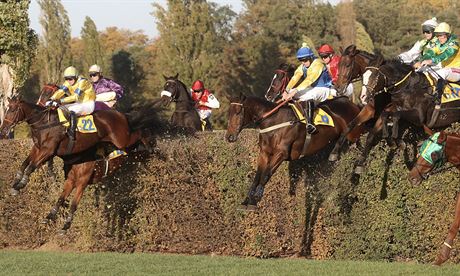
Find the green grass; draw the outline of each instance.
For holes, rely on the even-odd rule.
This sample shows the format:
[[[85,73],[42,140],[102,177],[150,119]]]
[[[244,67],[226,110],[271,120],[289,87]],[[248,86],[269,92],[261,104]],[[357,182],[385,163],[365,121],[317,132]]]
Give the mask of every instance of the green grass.
[[[148,275],[460,275],[460,265],[447,264],[441,267],[410,263],[396,263],[353,261],[315,261],[303,259],[264,259],[212,256],[196,256],[165,254],[144,254],[138,253],[132,254],[110,253],[85,253],[14,251],[0,251],[0,266],[2,275],[22,275],[26,274],[41,275],[79,275],[83,274],[100,275],[137,275],[141,274]]]

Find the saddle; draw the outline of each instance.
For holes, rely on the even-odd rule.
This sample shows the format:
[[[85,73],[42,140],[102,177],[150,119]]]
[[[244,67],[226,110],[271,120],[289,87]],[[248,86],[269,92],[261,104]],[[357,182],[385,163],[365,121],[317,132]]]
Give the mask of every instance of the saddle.
[[[460,81],[456,82],[452,82],[448,81],[444,88],[443,94],[441,98],[441,104],[450,102],[458,100],[460,100]],[[433,92],[435,92],[435,89],[437,81],[432,75],[427,72],[424,72],[425,75],[430,84],[433,88]]]
[[[315,109],[314,118],[313,123],[316,125],[323,125],[332,127],[336,126],[334,124],[333,118],[327,113],[324,110],[317,106]],[[299,101],[294,103],[289,103],[290,108],[291,107],[295,114],[297,118],[301,123],[306,124],[306,118],[305,118],[301,108],[299,105]]]
[[[76,129],[78,132],[85,133],[96,133],[97,131],[96,124],[95,126],[93,115],[86,115],[82,116],[77,117],[77,125]],[[64,126],[67,128],[71,125],[68,119],[70,115],[65,115],[63,110],[61,109],[57,109],[58,113],[59,120],[62,124]]]

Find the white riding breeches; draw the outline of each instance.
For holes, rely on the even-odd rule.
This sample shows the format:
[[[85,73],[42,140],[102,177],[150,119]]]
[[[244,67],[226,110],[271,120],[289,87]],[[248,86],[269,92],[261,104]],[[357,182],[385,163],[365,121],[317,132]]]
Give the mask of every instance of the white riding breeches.
[[[101,94],[96,94],[96,101],[103,102],[107,105],[107,106],[112,107],[115,105],[116,101],[116,93],[112,91],[108,91],[110,92],[99,93]]]
[[[354,88],[352,83],[350,83],[346,88],[344,95],[348,97],[352,96],[354,91]]]
[[[431,75],[437,79],[440,77],[444,79],[452,82],[456,82],[460,81],[460,68],[441,68],[443,69],[435,70],[436,73],[433,73],[431,70],[429,71]]]
[[[204,120],[210,117],[212,111],[210,110],[197,109],[197,111],[199,115],[201,120]]]
[[[90,114],[94,111],[95,105],[95,101],[87,101],[89,102],[79,103],[73,103],[64,105],[64,107],[71,111],[75,112],[78,115],[86,115]]]
[[[302,102],[303,101],[314,100],[317,102],[322,102],[326,100],[331,96],[335,97],[336,95],[337,97],[337,92],[336,90],[332,88],[322,87],[309,87],[305,89],[297,91],[298,92],[294,95],[294,99],[298,99],[297,100]]]

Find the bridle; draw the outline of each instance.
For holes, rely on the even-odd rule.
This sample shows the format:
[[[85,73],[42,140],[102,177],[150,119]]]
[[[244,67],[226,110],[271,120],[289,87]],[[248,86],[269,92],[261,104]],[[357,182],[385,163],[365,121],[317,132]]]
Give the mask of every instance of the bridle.
[[[276,78],[276,76],[273,78],[267,91],[266,94],[265,98],[268,100],[269,100],[267,96],[269,91],[272,89],[275,91],[278,91],[276,95],[272,100],[276,99],[283,91],[286,87],[289,82],[288,73],[286,70],[278,69],[276,69],[275,72],[278,76],[278,74],[282,74],[283,76],[279,85],[277,86],[274,85],[274,82]]]

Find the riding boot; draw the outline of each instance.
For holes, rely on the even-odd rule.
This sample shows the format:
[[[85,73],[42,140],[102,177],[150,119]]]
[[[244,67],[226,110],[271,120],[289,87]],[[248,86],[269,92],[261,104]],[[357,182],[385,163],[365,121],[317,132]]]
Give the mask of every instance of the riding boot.
[[[444,91],[445,83],[446,85],[446,80],[441,78],[439,78],[436,85],[436,92],[434,96],[435,96],[435,104],[438,106],[442,105],[441,104],[441,99]]]
[[[310,134],[314,133],[316,130],[316,128],[313,123],[314,114],[314,110],[315,106],[314,100],[308,100],[307,103],[306,114],[306,118],[307,122],[306,129],[307,133]]]
[[[76,113],[72,111],[70,113],[70,126],[68,130],[68,136],[73,140],[75,140],[76,136],[77,117]]]

